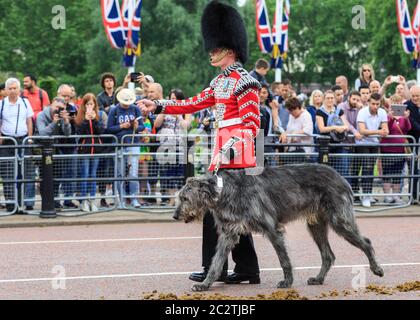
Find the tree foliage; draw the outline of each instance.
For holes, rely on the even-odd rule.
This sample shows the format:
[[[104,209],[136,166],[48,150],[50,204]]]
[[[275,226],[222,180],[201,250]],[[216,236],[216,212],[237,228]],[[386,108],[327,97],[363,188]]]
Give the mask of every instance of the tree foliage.
[[[316,82],[323,84],[332,83],[338,74],[345,74],[352,82],[358,75],[358,68],[363,62],[373,63],[380,80],[388,74],[402,74],[412,79],[416,74],[410,67],[410,56],[404,53],[398,31],[395,9],[395,1],[359,0],[291,0],[290,49],[283,73],[297,85]],[[66,9],[66,30],[54,30],[51,24],[54,15],[51,10],[57,3],[53,0],[0,1],[0,76],[14,74],[21,75],[27,72],[35,73],[53,93],[59,83],[69,82],[75,85],[77,90],[82,93],[89,91],[98,92],[100,74],[107,71],[115,72],[120,83],[127,71],[121,64],[122,52],[110,47],[103,28],[99,1],[85,0],[61,0],[60,4]],[[208,0],[144,0],[142,16],[142,56],[138,59],[137,70],[150,74],[163,85],[166,94],[171,88],[181,88],[190,96],[203,89],[217,72],[209,66],[208,56],[203,49],[200,31],[201,13]],[[255,60],[260,57],[270,58],[270,56],[261,54],[256,37],[255,24],[255,0],[248,0],[246,6],[240,9],[246,22],[250,44],[250,58],[245,68],[252,69]],[[366,29],[353,30],[352,23],[355,16],[351,8],[361,4],[366,10]],[[273,23],[276,0],[267,0],[271,23]],[[412,12],[417,1],[408,0]],[[224,0],[235,6],[236,0]],[[274,79],[271,72],[269,79]]]

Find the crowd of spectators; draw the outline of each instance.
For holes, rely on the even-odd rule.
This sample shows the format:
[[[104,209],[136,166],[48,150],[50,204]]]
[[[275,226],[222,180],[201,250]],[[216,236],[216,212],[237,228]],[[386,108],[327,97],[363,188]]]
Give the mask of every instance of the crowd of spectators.
[[[77,99],[74,87],[68,84],[59,85],[56,96],[50,100],[47,92],[38,86],[36,77],[30,74],[23,76],[23,89],[19,79],[10,78],[0,86],[0,136],[13,138],[21,145],[25,138],[36,136],[63,136],[62,142],[67,146],[55,148],[55,153],[66,157],[56,172],[56,180],[68,179],[54,184],[54,192],[57,197],[61,190],[66,199],[62,204],[56,200],[56,209],[77,208],[87,212],[98,211],[98,207],[110,207],[105,197],[111,195],[116,190],[124,204],[137,208],[155,203],[158,190],[164,190],[168,197],[162,197],[162,203],[174,205],[173,195],[183,184],[184,167],[178,160],[164,162],[165,155],[157,152],[160,146],[168,145],[168,152],[180,152],[180,135],[194,127],[209,135],[215,124],[215,115],[213,109],[206,109],[195,115],[181,116],[142,114],[135,102],[145,97],[153,100],[166,98],[180,100],[186,98],[180,88],[167,91],[149,75],[137,74],[135,80],[129,73],[119,88],[113,73],[104,73],[100,80],[103,91],[98,94],[88,93]],[[317,89],[308,94],[297,94],[290,80],[268,83],[266,77],[271,67],[265,59],[259,59],[250,74],[262,84],[259,92],[261,119],[261,131],[264,135],[265,165],[276,165],[293,162],[316,161],[316,136],[326,136],[330,137],[330,164],[347,179],[356,195],[362,191],[360,201],[363,206],[369,207],[377,200],[371,196],[375,169],[385,176],[383,180],[384,203],[402,204],[402,199],[398,196],[402,188],[400,177],[385,178],[388,175],[402,175],[408,164],[404,157],[379,157],[378,154],[403,154],[408,150],[403,146],[389,146],[394,143],[407,144],[407,138],[394,136],[411,136],[418,143],[420,136],[420,86],[399,75],[386,77],[382,84],[376,79],[372,64],[363,64],[352,91],[346,76],[339,75],[330,88]],[[26,183],[24,193],[26,210],[34,210],[35,183]],[[126,156],[118,157],[118,163],[111,157],[99,157],[116,150],[110,144],[112,140],[109,135],[115,136],[118,142],[124,144],[120,151]],[[115,189],[112,182],[94,180],[99,176],[112,177],[115,169],[118,177],[125,181],[117,181]],[[24,179],[33,179],[37,169],[28,161]],[[4,199],[11,200],[13,193],[13,184],[3,184]],[[13,148],[1,148],[1,157],[9,157],[15,153]],[[137,135],[159,133],[163,138]],[[283,153],[295,153],[293,157],[280,158]],[[81,202],[77,205],[71,200],[77,194]],[[75,178],[88,179],[79,183],[68,181]],[[11,144],[11,139],[0,139],[3,145]],[[128,89],[130,81],[137,85],[136,90]],[[401,105],[405,105],[403,113],[395,113]],[[100,204],[94,201],[98,192],[101,196]],[[6,209],[11,212],[14,206],[7,202]],[[415,198],[418,192],[415,187],[412,191]],[[6,169],[0,171],[4,180]],[[25,154],[30,154],[31,149],[25,148]],[[369,178],[357,178],[360,174]]]

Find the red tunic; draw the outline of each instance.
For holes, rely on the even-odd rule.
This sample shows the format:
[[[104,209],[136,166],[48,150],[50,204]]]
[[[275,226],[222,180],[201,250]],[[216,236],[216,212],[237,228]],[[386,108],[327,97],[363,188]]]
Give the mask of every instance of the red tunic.
[[[221,151],[230,158],[230,164],[220,164],[220,168],[228,168],[233,169],[255,167],[256,163],[254,143],[254,139],[257,135],[260,127],[260,119],[258,91],[261,84],[244,70],[241,65],[238,63],[229,67],[211,82],[209,87],[196,96],[185,100],[161,100],[155,101],[158,106],[157,113],[161,112],[167,114],[191,114],[206,108],[215,107],[216,113],[216,124],[220,124],[222,128],[217,129],[215,145],[209,171],[214,171],[216,166],[215,160],[215,156]]]

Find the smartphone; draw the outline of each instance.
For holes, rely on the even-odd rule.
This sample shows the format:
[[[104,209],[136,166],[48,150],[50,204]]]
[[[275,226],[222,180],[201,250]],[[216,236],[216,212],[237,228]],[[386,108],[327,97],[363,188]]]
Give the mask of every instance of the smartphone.
[[[131,78],[131,82],[135,82],[133,83],[137,82],[137,78],[141,76],[142,74],[143,73],[139,73],[133,72],[135,73],[131,73],[130,76]]]
[[[393,112],[394,116],[399,116],[403,117],[404,115],[405,110],[406,112],[407,107],[406,105],[394,104],[392,106],[391,104],[391,109]]]
[[[398,83],[399,81],[399,77],[397,76],[391,76],[391,81],[395,83]]]
[[[140,121],[140,119],[144,118],[141,116],[137,117],[136,119],[129,121],[131,122]]]

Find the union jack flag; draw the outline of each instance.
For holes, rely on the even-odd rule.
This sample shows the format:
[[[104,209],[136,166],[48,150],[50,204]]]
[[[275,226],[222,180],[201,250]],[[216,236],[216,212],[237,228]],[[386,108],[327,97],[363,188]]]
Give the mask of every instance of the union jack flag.
[[[124,65],[128,67],[134,66],[135,62],[135,57],[140,55],[141,51],[140,42],[141,14],[142,4],[142,0],[123,0],[122,9],[122,25],[126,41],[124,57]]]
[[[281,2],[280,0],[277,0],[276,11],[274,18],[273,33],[272,31],[273,37],[273,42],[278,44],[279,45],[281,54],[288,52],[288,31],[289,25],[290,5],[290,0],[284,0],[284,6],[282,14],[283,17],[282,22],[281,28],[280,41],[277,41],[277,17],[280,16]]]
[[[265,0],[256,0],[256,24],[257,36],[261,51],[264,53],[271,53],[273,48],[273,39],[271,31],[271,26],[270,24]]]
[[[122,28],[122,24],[120,6],[118,0],[101,0],[101,4],[102,16],[103,22],[108,39],[110,42],[112,47],[117,49],[124,48],[126,41],[124,32]]]
[[[141,51],[140,40],[141,16],[142,0],[123,0],[122,3],[121,10],[119,0],[101,0],[103,22],[107,36],[113,48],[119,49],[124,48],[124,65],[127,67],[132,67],[135,63],[135,57],[140,55]]]
[[[412,24],[408,6],[405,0],[396,0],[396,4],[398,23],[403,45],[405,52],[409,54],[414,52],[416,49],[416,37],[418,34],[418,30],[420,13],[417,7]],[[413,31],[415,28],[416,32]]]
[[[416,44],[416,52],[420,52],[420,43],[419,39],[420,35],[420,1],[418,1],[413,17],[412,26],[412,30],[414,38],[414,40]]]
[[[272,68],[282,68],[285,53],[288,52],[288,33],[290,9],[290,0],[277,0],[276,7],[276,11],[274,17],[274,25],[272,29],[269,22],[268,13],[265,0],[256,0],[256,22],[257,36],[262,53],[271,53],[272,57],[271,64]],[[277,26],[278,21],[282,22]]]

